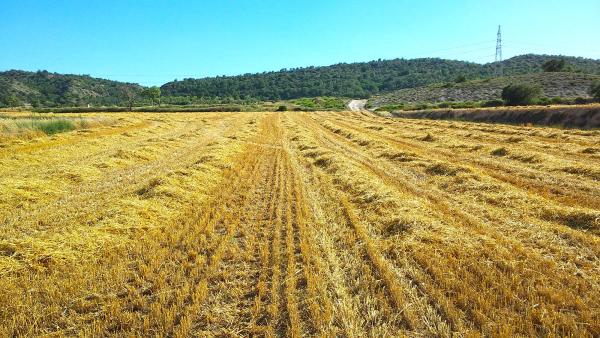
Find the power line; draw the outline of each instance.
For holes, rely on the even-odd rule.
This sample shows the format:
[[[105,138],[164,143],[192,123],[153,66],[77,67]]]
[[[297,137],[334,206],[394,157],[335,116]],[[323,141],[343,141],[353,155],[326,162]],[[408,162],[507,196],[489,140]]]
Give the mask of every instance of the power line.
[[[534,47],[552,49],[557,47],[549,44],[545,44],[537,42],[529,42],[513,40],[504,40],[503,43],[507,43],[510,45],[516,45],[530,47]],[[583,48],[585,49],[578,48],[579,51],[587,52],[589,53],[600,54],[600,49],[591,49]]]
[[[467,50],[458,52],[448,53],[440,54],[443,56],[452,56],[457,55],[472,54],[476,52],[484,51],[484,50],[489,52],[490,47],[488,44],[488,46],[480,48]]]
[[[418,52],[413,54],[411,57],[416,58],[416,57],[425,56],[430,56],[431,54],[453,50],[462,49],[467,47],[471,47],[480,45],[489,44],[493,43],[493,41],[487,40],[489,41],[484,41],[467,44],[458,46],[440,49],[435,50],[423,51]]]

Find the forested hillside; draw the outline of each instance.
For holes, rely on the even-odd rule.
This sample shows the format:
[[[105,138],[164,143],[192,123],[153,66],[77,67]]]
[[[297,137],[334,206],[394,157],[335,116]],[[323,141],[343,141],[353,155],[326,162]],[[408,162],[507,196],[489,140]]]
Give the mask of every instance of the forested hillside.
[[[422,87],[408,88],[398,90],[373,96],[369,101],[372,108],[403,103],[428,103],[448,101],[482,101],[500,99],[503,88],[510,84],[527,84],[539,86],[541,90],[541,97],[552,98],[556,97],[565,98],[589,98],[589,87],[595,81],[600,81],[600,75],[594,74],[563,72],[545,72],[531,74],[507,76],[454,83],[434,84]]]
[[[230,103],[234,100],[284,100],[308,97],[333,97],[364,98],[403,89],[420,87],[438,83],[454,82],[459,77],[466,81],[493,78],[498,64],[491,63],[484,64],[432,58],[383,60],[318,67],[310,67],[235,76],[226,76],[198,79],[188,79],[166,83],[161,88],[163,103],[183,104],[210,101]],[[129,95],[135,96],[137,104],[150,102],[139,95],[144,88],[140,85],[94,78],[84,75],[64,75],[45,71],[31,72],[13,70],[0,73],[0,107],[30,105],[34,107],[79,106],[127,106]],[[564,70],[573,73],[600,74],[600,60],[528,54],[503,61],[504,74],[509,76],[542,72],[542,64],[550,59],[563,58],[567,66]]]
[[[18,106],[30,104],[34,107],[72,106],[99,105],[127,105],[127,92],[133,95],[138,95],[144,87],[139,85],[96,78],[84,75],[66,75],[44,71],[31,72],[13,70],[0,73],[0,106]]]
[[[196,79],[186,79],[165,84],[161,88],[164,94],[175,96],[230,96],[236,98],[252,97],[268,100],[321,96],[356,97],[366,97],[374,93],[402,88],[414,87],[455,77],[460,74],[466,74],[472,77],[477,77],[489,75],[479,64],[439,59],[421,59],[411,60],[397,59],[395,60],[372,61],[365,63],[339,64],[323,67],[310,67],[255,74],[249,74],[237,76]]]
[[[467,79],[482,79],[494,76],[497,65],[493,63],[481,64],[431,58],[406,60],[402,59],[373,61],[364,63],[339,64],[325,67],[311,67],[236,76],[195,79],[186,79],[167,83],[161,87],[164,94],[174,96],[257,98],[265,100],[290,99],[302,97],[329,96],[363,98],[380,93],[406,88],[413,88],[435,83],[454,81],[458,76],[463,76]],[[553,56],[528,54],[516,57],[503,61],[504,75],[516,75],[542,72],[541,64],[558,56]],[[574,57],[559,57],[564,59],[571,71],[600,74],[600,61]]]

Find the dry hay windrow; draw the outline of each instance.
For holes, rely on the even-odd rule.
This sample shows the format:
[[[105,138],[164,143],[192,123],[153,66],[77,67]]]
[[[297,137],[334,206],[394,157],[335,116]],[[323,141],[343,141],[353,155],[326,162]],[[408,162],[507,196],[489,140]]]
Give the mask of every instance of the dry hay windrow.
[[[599,336],[600,332],[600,239],[599,132],[491,125],[461,122],[389,119],[357,113],[289,113],[110,114],[112,124],[28,139],[2,141],[0,152],[0,335],[193,336],[362,336],[547,335]]]

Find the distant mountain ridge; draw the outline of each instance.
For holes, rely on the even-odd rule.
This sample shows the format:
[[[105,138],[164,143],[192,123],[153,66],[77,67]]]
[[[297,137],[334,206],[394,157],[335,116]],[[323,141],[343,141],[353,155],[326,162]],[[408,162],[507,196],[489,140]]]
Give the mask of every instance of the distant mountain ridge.
[[[342,63],[329,66],[301,68],[262,73],[194,79],[187,79],[169,82],[161,86],[163,97],[170,98],[249,99],[266,100],[275,100],[325,96],[365,98],[402,89],[421,87],[437,83],[453,82],[458,76],[464,76],[467,80],[493,78],[497,65],[493,63],[484,64],[435,58],[422,58],[420,59],[399,59],[352,63]],[[107,106],[114,105],[123,106],[127,104],[127,92],[137,95],[145,88],[141,85],[95,78],[85,75],[66,75],[44,71],[32,72],[12,70],[0,73],[0,107],[26,105],[38,107],[71,106]],[[542,72],[541,65],[550,59],[563,58],[572,69],[587,74],[600,74],[600,60],[577,57],[526,54],[502,61],[504,74],[510,76],[537,73]]]

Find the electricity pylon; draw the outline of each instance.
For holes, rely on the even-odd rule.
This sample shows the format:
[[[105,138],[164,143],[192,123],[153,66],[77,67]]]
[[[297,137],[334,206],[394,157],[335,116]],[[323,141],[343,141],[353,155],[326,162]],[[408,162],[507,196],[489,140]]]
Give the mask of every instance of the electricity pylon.
[[[502,76],[503,74],[502,53],[502,44],[501,31],[501,27],[499,24],[498,29],[497,36],[496,53],[495,57],[496,67],[496,72],[497,76]]]

